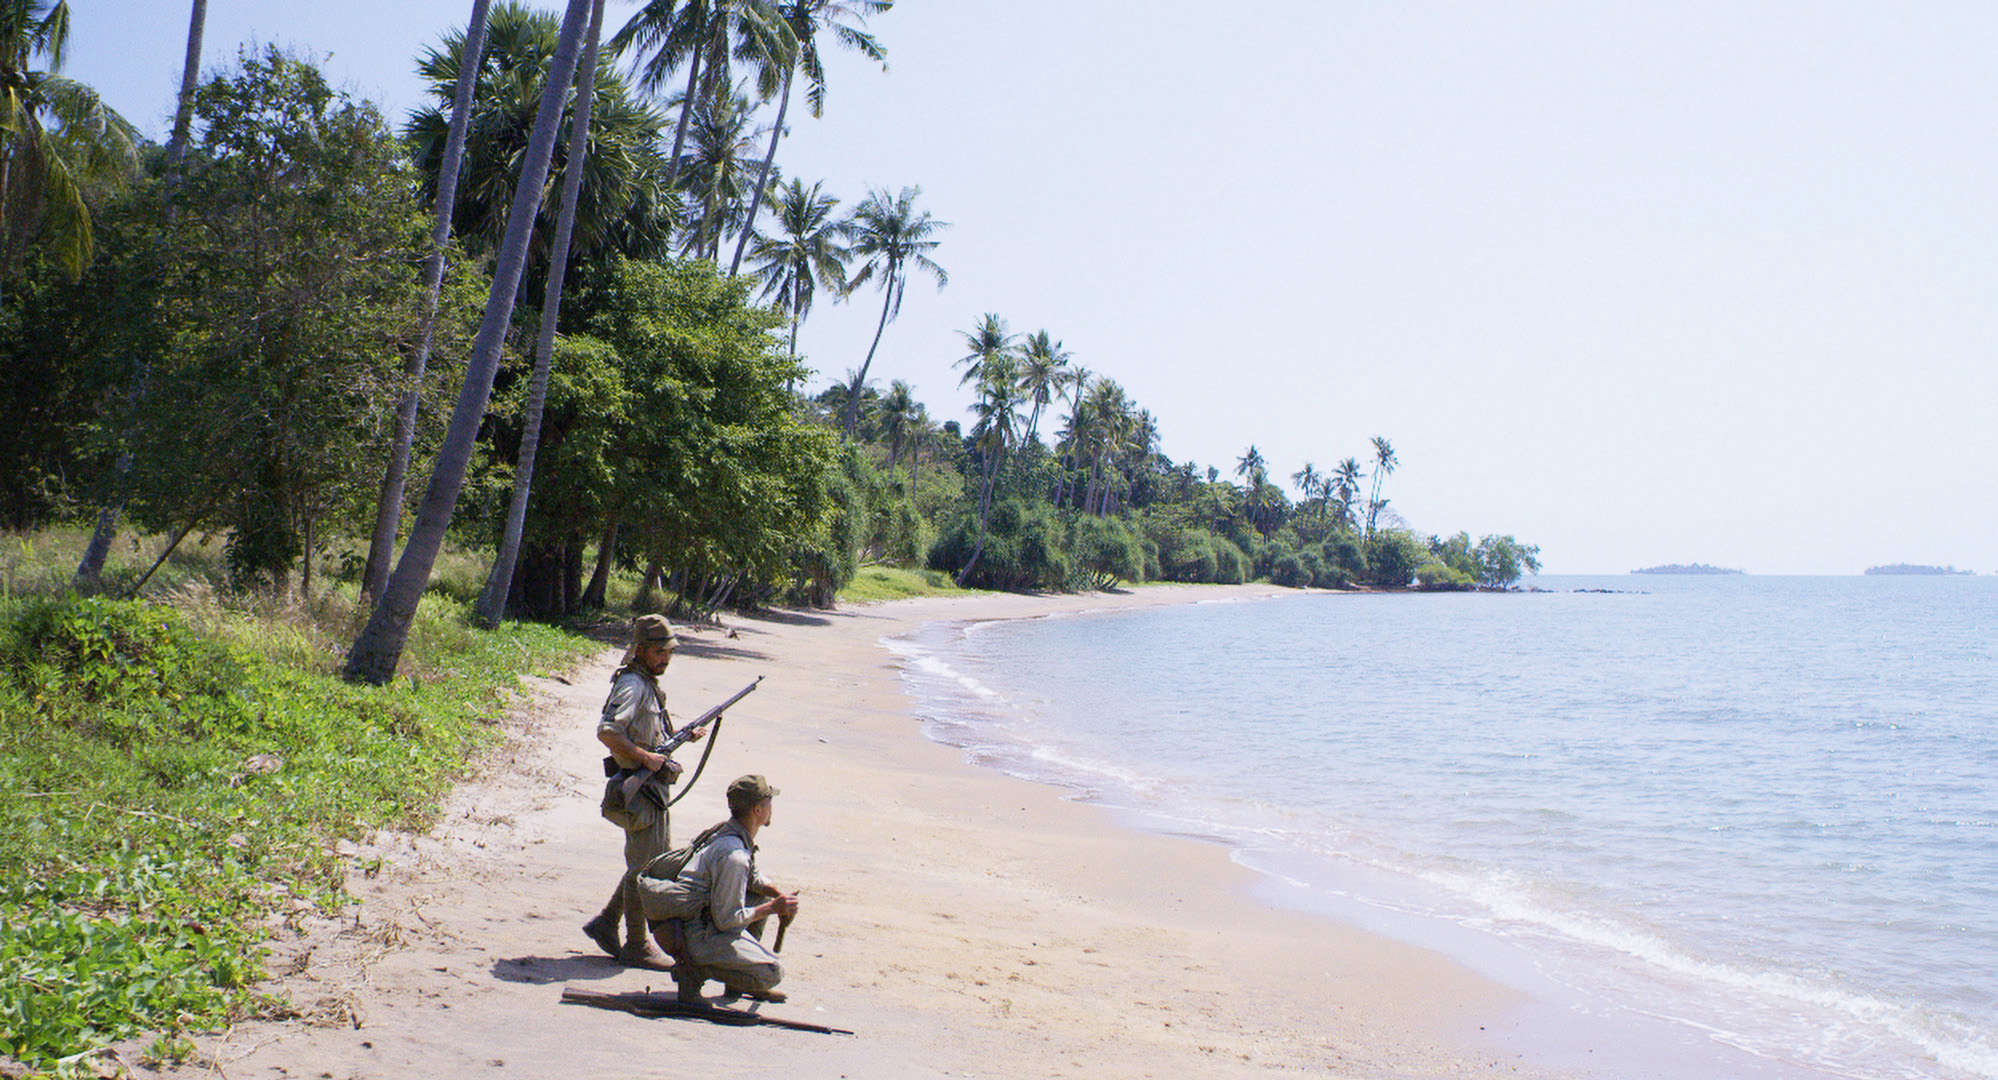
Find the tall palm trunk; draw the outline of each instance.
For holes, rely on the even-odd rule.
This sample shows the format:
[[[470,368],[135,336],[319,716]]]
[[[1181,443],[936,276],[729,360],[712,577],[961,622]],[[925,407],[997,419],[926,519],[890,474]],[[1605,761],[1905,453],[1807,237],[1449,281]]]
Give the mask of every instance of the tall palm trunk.
[[[796,66],[795,62],[786,70],[779,108],[771,136],[770,145],[758,175],[750,206],[738,238],[729,271],[730,278],[736,275],[745,252],[747,242],[754,229],[756,218],[761,206],[782,133]]]
[[[522,276],[568,88],[572,82],[591,0],[569,0],[537,115],[515,188],[482,322],[473,347],[465,380],[408,543],[367,623],[349,651],[343,671],[346,678],[380,684],[392,678],[465,479],[479,427],[487,407],[519,280]]]
[[[861,389],[865,384],[866,373],[875,354],[889,315],[891,304],[895,291],[893,277],[894,271],[890,271],[891,279],[888,289],[884,289],[884,306],[868,353],[858,373],[848,401],[843,424],[844,436],[849,439],[853,436],[856,425]]]
[[[504,614],[530,497],[568,256],[583,176],[594,93],[599,38],[604,0],[594,1],[571,119],[571,127],[558,220],[545,286],[535,364],[531,380],[510,506],[495,560],[476,609],[477,619],[488,626],[496,625]]]
[[[490,0],[474,0],[454,91],[453,110],[438,181],[430,254],[425,265],[425,287],[418,347],[406,365],[405,374],[409,384],[398,404],[390,459],[381,486],[369,552],[362,579],[362,590],[365,596],[378,597],[386,585],[403,508],[407,474],[427,362],[432,346],[436,314],[468,129],[477,70],[481,67]]]
[[[193,109],[193,96],[199,77],[207,0],[192,0],[189,34],[174,124],[167,152],[168,166],[165,188],[165,197],[169,205],[178,182],[189,140]]]
[[[696,44],[690,63],[688,82],[684,92],[669,164],[669,172],[666,185],[669,191],[676,187],[681,164],[685,138],[696,101],[697,81],[701,73],[706,44],[704,40]]]

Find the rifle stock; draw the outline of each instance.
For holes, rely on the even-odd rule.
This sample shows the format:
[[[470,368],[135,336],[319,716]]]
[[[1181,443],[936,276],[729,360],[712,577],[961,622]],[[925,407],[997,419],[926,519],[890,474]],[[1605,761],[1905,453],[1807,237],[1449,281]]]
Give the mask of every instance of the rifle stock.
[[[672,734],[655,752],[668,755],[675,749],[689,740],[693,735],[718,719],[725,711],[757,688],[764,677],[759,675],[749,684],[726,700],[710,709],[695,720]],[[621,789],[623,798],[627,806],[635,798],[644,784],[656,775],[655,770],[644,770],[633,774],[624,781]]]

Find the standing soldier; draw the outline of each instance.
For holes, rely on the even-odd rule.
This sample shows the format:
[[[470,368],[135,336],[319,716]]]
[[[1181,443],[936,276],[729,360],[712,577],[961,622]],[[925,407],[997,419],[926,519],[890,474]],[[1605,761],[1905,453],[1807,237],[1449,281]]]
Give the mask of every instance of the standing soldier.
[[[678,640],[670,623],[663,615],[649,614],[634,619],[631,645],[611,684],[596,734],[611,755],[605,762],[608,779],[601,808],[603,816],[624,830],[625,875],[605,908],[582,927],[587,935],[608,954],[626,964],[666,971],[672,963],[651,941],[634,875],[670,847],[667,788],[681,768],[657,749],[673,731],[658,680],[667,668]],[[654,772],[627,804],[620,787],[634,772]],[[617,929],[620,917],[625,925],[625,938],[621,946]]]

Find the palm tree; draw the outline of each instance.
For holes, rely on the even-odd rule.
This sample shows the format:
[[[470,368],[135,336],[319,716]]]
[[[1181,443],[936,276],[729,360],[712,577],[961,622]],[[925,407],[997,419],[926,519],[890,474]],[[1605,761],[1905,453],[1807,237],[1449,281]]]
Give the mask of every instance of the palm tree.
[[[1349,457],[1341,461],[1327,481],[1331,494],[1339,501],[1341,521],[1349,530],[1358,523],[1351,507],[1357,496],[1360,483],[1365,474],[1355,458]]]
[[[1085,427],[1075,435],[1080,455],[1089,459],[1088,479],[1081,505],[1083,513],[1108,514],[1113,475],[1134,421],[1131,405],[1125,392],[1119,384],[1106,378],[1096,380],[1089,391],[1085,408],[1077,408]]]
[[[94,182],[120,182],[137,172],[137,136],[134,128],[85,84],[59,74],[67,52],[69,12],[66,0],[0,0],[0,282],[13,277],[30,241],[45,233],[61,266],[72,281],[78,279],[93,255],[94,241],[85,187]],[[39,58],[47,61],[47,70],[33,69]]]
[[[869,350],[856,376],[856,383],[864,382],[886,324],[898,314],[910,269],[920,270],[935,278],[939,291],[947,285],[948,274],[928,256],[941,242],[932,236],[950,225],[933,219],[927,211],[918,212],[914,204],[922,189],[907,186],[892,198],[883,190],[873,190],[843,227],[854,254],[866,263],[848,285],[849,292],[871,278],[876,278],[884,299],[882,314]],[[858,397],[849,400],[842,428],[847,438],[851,438],[857,418]]]
[[[752,108],[745,93],[733,92],[718,95],[694,113],[691,146],[680,169],[687,195],[692,227],[682,242],[682,254],[717,260],[723,235],[741,218],[753,175],[756,132],[752,122]]]
[[[756,275],[763,281],[762,296],[773,299],[790,317],[789,354],[796,360],[798,328],[821,287],[841,297],[846,292],[849,251],[840,241],[843,232],[832,216],[839,200],[821,193],[821,182],[807,189],[794,177],[778,193],[777,212],[780,236],[755,238]]]
[[[485,26],[485,46],[479,54],[459,183],[453,202],[452,228],[473,255],[487,255],[503,236],[524,149],[529,141],[561,26],[553,13],[527,7],[515,0],[496,3]],[[588,125],[591,151],[579,165],[585,172],[571,242],[571,254],[582,255],[614,243],[627,254],[638,256],[655,252],[660,238],[642,235],[643,228],[661,225],[655,208],[672,200],[664,188],[665,162],[657,149],[664,116],[634,98],[625,83],[612,71],[600,69]],[[449,145],[449,127],[465,51],[465,37],[453,32],[423,54],[417,68],[437,104],[415,111],[403,128],[426,185],[436,191]],[[546,199],[532,235],[528,284],[539,284],[535,269],[545,269],[556,229],[556,200]],[[560,131],[548,182],[559,189],[567,172],[566,135]]]
[[[346,678],[380,684],[392,678],[457,501],[486,408],[522,276],[568,90],[573,79],[591,0],[569,0],[554,53],[549,63],[540,105],[518,178],[482,321],[467,366],[466,377],[411,535],[383,594],[376,600],[367,623],[350,649],[342,672]]]
[[[598,43],[605,0],[595,0],[581,56],[568,151],[568,167],[564,171],[560,213],[545,286],[535,364],[531,378],[509,510],[491,571],[476,607],[476,617],[488,627],[496,626],[504,615],[530,497],[572,231],[575,223],[584,169],[599,52]]]
[[[912,387],[905,380],[894,380],[887,395],[882,398],[876,407],[883,431],[891,443],[885,468],[892,470],[901,457],[901,452],[911,433],[916,417],[922,406],[914,399]]]
[[[1069,473],[1080,464],[1075,439],[1076,434],[1079,429],[1077,412],[1082,406],[1083,395],[1093,374],[1084,367],[1077,365],[1067,370],[1060,388],[1071,405],[1069,421],[1057,435],[1056,457],[1064,463],[1054,497],[1054,506],[1063,506],[1069,487]]]
[[[1390,442],[1384,437],[1376,436],[1371,439],[1374,452],[1374,463],[1372,491],[1367,508],[1366,537],[1370,539],[1374,532],[1378,513],[1385,504],[1380,497],[1380,491],[1385,477],[1393,472],[1398,463]]]
[[[1307,461],[1302,469],[1292,475],[1291,480],[1297,485],[1302,503],[1313,503],[1322,506],[1322,498],[1328,479],[1317,472],[1313,463]]]
[[[933,447],[939,435],[940,429],[923,404],[918,402],[908,424],[907,442],[909,450],[910,484],[909,489],[913,494],[917,488],[922,451],[926,447]]]
[[[1037,441],[1038,422],[1043,410],[1063,389],[1070,366],[1071,354],[1063,349],[1061,342],[1052,340],[1044,328],[1028,337],[1022,348],[1021,378],[1023,389],[1032,405],[1023,445]]]
[[[729,68],[731,57],[748,62],[756,68],[759,98],[766,100],[776,92],[797,50],[789,25],[767,0],[649,0],[610,41],[610,50],[618,56],[631,49],[652,54],[635,65],[641,89],[656,95],[682,62],[688,63],[688,74],[671,154],[667,186],[676,186],[691,118],[712,105],[723,87],[734,87]]]
[[[1253,443],[1238,460],[1236,475],[1252,483],[1259,474],[1265,474],[1267,467],[1265,460]]]
[[[771,130],[770,144],[753,191],[752,200],[728,271],[731,277],[737,273],[758,214],[783,132],[795,74],[802,68],[809,85],[807,97],[812,117],[823,116],[825,77],[817,40],[820,31],[830,31],[841,44],[881,63],[884,72],[887,67],[883,50],[871,35],[842,19],[853,19],[863,24],[869,16],[890,9],[893,0],[794,0],[781,6],[779,17],[790,33],[791,55],[784,64],[778,112]]]
[[[425,291],[418,335],[419,342],[406,367],[408,384],[398,404],[390,458],[381,487],[369,552],[362,579],[362,593],[376,598],[386,585],[403,507],[408,465],[412,450],[422,382],[432,346],[436,312],[445,264],[445,253],[451,234],[458,184],[472,109],[472,97],[483,54],[490,0],[474,0],[469,24],[458,59],[451,117],[437,181],[430,254],[425,263]]]
[[[1009,349],[996,353],[982,367],[979,380],[979,397],[971,409],[977,418],[972,430],[973,440],[980,448],[984,466],[978,507],[979,531],[972,555],[955,579],[958,585],[964,585],[980,558],[987,533],[993,490],[1005,452],[1017,437],[1019,386],[1016,355]]]
[[[960,386],[970,383],[978,383],[982,386],[987,370],[1013,357],[1018,335],[1009,332],[1005,320],[993,313],[987,313],[973,330],[959,332],[969,350],[966,355],[953,362],[953,366],[962,366],[965,370],[960,379]]]

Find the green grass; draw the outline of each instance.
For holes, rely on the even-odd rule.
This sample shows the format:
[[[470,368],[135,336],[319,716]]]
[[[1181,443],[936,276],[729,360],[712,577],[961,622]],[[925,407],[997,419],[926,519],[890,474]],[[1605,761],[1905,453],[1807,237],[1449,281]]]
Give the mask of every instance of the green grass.
[[[891,600],[922,596],[947,595],[975,591],[958,589],[948,573],[934,570],[871,566],[860,568],[851,582],[836,595],[839,602],[860,603]]]
[[[471,757],[493,743],[517,673],[564,671],[596,644],[546,625],[508,623],[492,633],[471,628],[465,603],[439,590],[424,597],[399,679],[384,687],[348,685],[334,671],[360,618],[348,587],[311,599],[223,594],[197,557],[168,579],[166,602],[77,598],[54,590],[65,577],[66,538],[17,538],[0,571],[0,908],[0,1054],[56,1074],[78,1069],[77,1056],[126,1038],[156,1032],[158,1047],[185,1046],[181,1032],[214,1028],[235,1018],[281,1008],[252,990],[262,973],[262,941],[298,898],[332,911],[346,902],[336,842],[380,828],[423,828]]]

